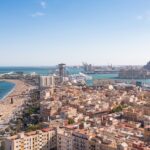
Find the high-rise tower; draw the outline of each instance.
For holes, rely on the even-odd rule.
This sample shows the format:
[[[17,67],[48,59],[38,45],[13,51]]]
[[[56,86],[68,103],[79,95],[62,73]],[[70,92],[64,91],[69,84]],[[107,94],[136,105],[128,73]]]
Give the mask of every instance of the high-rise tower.
[[[62,63],[58,65],[59,69],[59,74],[61,84],[62,83],[65,76],[65,70],[66,64]]]

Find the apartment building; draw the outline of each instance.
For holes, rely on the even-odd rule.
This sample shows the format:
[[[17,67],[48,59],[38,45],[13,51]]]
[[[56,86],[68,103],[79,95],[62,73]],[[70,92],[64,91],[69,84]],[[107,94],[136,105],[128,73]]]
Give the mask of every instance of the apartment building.
[[[40,76],[40,87],[54,87],[55,84],[55,80],[54,76]]]
[[[77,109],[76,109],[72,107],[66,107],[62,108],[62,109],[60,113],[60,116],[65,119],[68,118],[72,118],[76,116],[77,116]]]
[[[144,137],[145,141],[150,142],[150,125],[147,125],[144,129]]]
[[[72,150],[72,131],[68,131],[63,129],[58,129],[57,132],[57,150]]]
[[[135,108],[126,108],[128,109],[124,109],[123,112],[124,117],[129,120],[134,121],[140,121],[143,115],[142,111],[139,110]]]
[[[58,114],[59,110],[60,109],[62,105],[60,101],[42,101],[40,104],[40,114],[43,120],[44,121],[48,121],[53,117]]]
[[[39,130],[27,133],[20,133],[17,135],[9,137],[5,139],[5,149],[8,150],[56,150],[57,145],[56,140],[57,142],[56,135],[56,130],[52,128],[48,128],[40,130]]]
[[[79,130],[74,132],[73,132],[72,136],[73,144],[73,150],[88,150],[89,148],[89,142],[88,138],[89,138],[85,130]]]

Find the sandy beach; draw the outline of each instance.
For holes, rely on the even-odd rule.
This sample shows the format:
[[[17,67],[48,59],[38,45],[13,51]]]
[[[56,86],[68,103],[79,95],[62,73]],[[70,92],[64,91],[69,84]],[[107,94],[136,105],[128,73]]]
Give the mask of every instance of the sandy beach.
[[[8,123],[9,118],[11,118],[13,114],[13,112],[17,111],[22,104],[24,103],[25,97],[26,96],[21,96],[21,94],[24,94],[29,92],[29,91],[32,87],[32,86],[22,81],[18,80],[0,80],[2,81],[11,82],[15,84],[15,87],[13,89],[4,99],[0,100],[0,124],[7,123]],[[11,104],[11,97],[13,97],[13,104]]]

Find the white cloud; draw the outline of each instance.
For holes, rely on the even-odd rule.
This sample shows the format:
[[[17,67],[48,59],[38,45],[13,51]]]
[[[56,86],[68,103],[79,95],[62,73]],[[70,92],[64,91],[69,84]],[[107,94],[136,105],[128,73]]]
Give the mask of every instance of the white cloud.
[[[41,1],[40,4],[42,8],[46,8],[46,2],[45,1]]]
[[[41,12],[38,12],[34,13],[30,16],[35,17],[41,17],[47,15],[45,13]]]
[[[137,16],[137,20],[150,20],[150,11],[148,11],[146,12],[142,15]]]

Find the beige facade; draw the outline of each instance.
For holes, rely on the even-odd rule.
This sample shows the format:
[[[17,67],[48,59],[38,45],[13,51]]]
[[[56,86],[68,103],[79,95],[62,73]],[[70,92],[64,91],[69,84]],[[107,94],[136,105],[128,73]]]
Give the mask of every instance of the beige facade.
[[[5,140],[5,146],[6,150],[55,150],[57,145],[56,141],[56,131],[53,129],[42,129],[44,130],[40,130],[28,133],[21,133],[17,135],[10,137],[6,139]]]
[[[99,140],[97,138],[93,139],[91,135],[85,131],[83,130],[76,130],[78,131],[68,130],[68,131],[64,129],[58,129],[57,134],[57,150],[117,150],[117,146],[115,142],[111,141],[107,142],[108,143],[103,143]]]
[[[130,108],[128,109],[124,109],[123,112],[124,117],[129,120],[133,121],[137,121],[141,120],[142,116],[142,112],[139,110],[137,110],[133,108],[132,109]]]
[[[72,150],[72,135],[71,131],[67,131],[62,129],[63,130],[59,129],[57,131],[57,150]]]
[[[60,113],[60,115],[61,117],[66,119],[67,118],[72,118],[76,116],[77,114],[77,109],[72,107],[67,107],[69,108],[64,108]]]
[[[90,147],[89,140],[87,135],[85,134],[87,133],[75,132],[72,134],[73,142],[73,150],[91,150],[89,149]]]
[[[44,101],[40,103],[40,114],[44,122],[45,121],[50,121],[50,118],[56,116],[58,114],[59,110],[60,109],[62,105],[61,102],[57,101]]]

